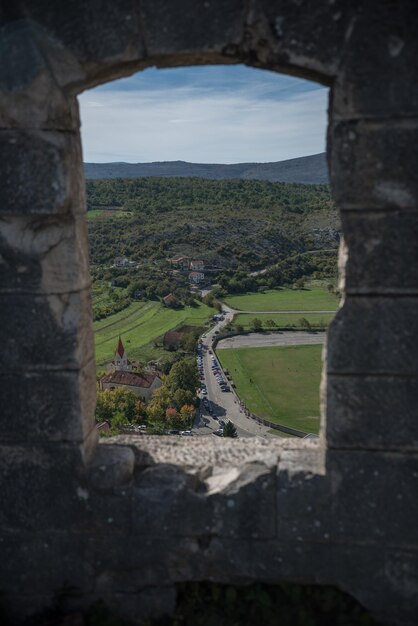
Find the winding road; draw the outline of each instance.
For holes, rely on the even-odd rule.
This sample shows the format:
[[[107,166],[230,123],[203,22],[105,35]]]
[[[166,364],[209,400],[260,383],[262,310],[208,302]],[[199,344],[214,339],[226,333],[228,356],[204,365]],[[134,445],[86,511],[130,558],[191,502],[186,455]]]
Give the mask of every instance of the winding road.
[[[202,336],[204,380],[207,388],[207,397],[212,413],[207,410],[202,401],[193,429],[194,435],[212,435],[219,427],[219,419],[232,421],[236,427],[239,437],[247,437],[258,436],[271,438],[278,436],[271,433],[271,429],[254,421],[245,414],[238,397],[233,389],[229,392],[222,391],[212,371],[212,361],[210,357],[214,356],[221,370],[221,366],[212,345],[216,335],[233,319],[236,314],[246,312],[234,310],[223,303],[224,320],[220,321],[210,330]],[[251,333],[247,335],[238,335],[220,340],[217,345],[217,349],[245,347],[252,347],[321,344],[325,341],[326,332],[293,331],[281,332],[276,331],[268,333]],[[292,311],[281,311],[286,314]],[[324,313],[329,311],[320,311]]]

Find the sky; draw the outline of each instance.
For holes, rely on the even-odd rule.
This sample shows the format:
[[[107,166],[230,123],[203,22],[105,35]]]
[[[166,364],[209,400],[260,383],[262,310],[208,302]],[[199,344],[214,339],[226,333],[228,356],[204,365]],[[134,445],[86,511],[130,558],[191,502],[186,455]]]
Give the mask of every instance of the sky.
[[[325,144],[328,89],[315,83],[276,73],[239,66],[204,66],[158,70],[151,68],[124,79],[112,82],[84,92],[79,98],[82,127],[83,154],[85,162],[141,162],[181,160],[198,163],[270,162],[310,155],[325,151]]]

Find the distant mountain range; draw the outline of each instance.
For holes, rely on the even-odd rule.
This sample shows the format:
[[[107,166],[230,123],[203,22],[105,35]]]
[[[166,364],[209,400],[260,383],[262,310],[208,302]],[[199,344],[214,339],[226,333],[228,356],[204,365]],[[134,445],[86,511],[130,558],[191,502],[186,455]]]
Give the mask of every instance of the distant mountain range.
[[[266,180],[274,182],[284,182],[309,184],[328,183],[328,172],[325,153],[276,162],[260,163],[217,164],[206,164],[190,163],[183,161],[173,161],[131,164],[122,162],[104,163],[84,163],[85,175],[87,179],[130,178],[147,177],[195,177],[220,180],[225,179],[251,179]]]

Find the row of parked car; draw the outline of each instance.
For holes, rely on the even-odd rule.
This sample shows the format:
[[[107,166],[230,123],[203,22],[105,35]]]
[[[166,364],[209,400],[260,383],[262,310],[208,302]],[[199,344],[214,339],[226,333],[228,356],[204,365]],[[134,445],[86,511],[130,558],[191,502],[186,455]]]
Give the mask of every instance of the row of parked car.
[[[211,368],[214,375],[220,387],[223,392],[230,392],[231,390],[215,357],[212,354],[211,359]]]
[[[207,396],[207,390],[206,386],[204,382],[205,379],[204,375],[203,358],[204,352],[206,348],[201,342],[198,346],[197,351],[197,364],[199,375],[199,376],[201,383],[201,392],[203,396]]]

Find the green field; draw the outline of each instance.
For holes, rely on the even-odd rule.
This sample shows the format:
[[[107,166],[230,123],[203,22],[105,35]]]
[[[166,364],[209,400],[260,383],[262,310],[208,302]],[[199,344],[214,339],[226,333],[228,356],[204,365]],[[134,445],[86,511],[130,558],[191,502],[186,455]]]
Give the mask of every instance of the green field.
[[[87,216],[88,220],[100,218],[123,218],[130,217],[133,213],[129,211],[120,210],[98,209],[94,209],[87,212]]]
[[[187,307],[177,310],[165,308],[160,302],[149,301],[145,302],[135,302],[122,311],[94,323],[96,360],[98,367],[113,359],[119,335],[121,335],[129,358],[145,361],[169,354],[161,348],[155,348],[153,344],[155,340],[166,332],[181,325],[201,326],[214,314],[213,309],[201,303],[196,303],[196,307]]]
[[[325,288],[312,288],[299,290],[285,289],[270,290],[260,293],[252,293],[227,297],[224,302],[229,306],[235,309],[245,311],[296,311],[300,310],[313,311],[329,311],[336,310],[338,304],[338,300],[335,294],[329,293]]]
[[[288,314],[290,313],[254,314],[256,313],[250,314],[237,314],[234,319],[234,324],[243,326],[245,330],[251,329],[251,323],[254,318],[261,320],[264,330],[272,330],[293,327],[296,329],[306,328],[300,323],[301,318],[307,319],[312,328],[323,328],[327,327],[335,314],[309,313],[304,314],[300,313]],[[277,326],[269,327],[266,323],[267,320],[273,320]]]
[[[216,352],[223,366],[229,371],[238,395],[252,412],[271,421],[308,432],[319,433],[319,388],[322,365],[321,359],[322,345],[298,346],[222,349]]]

